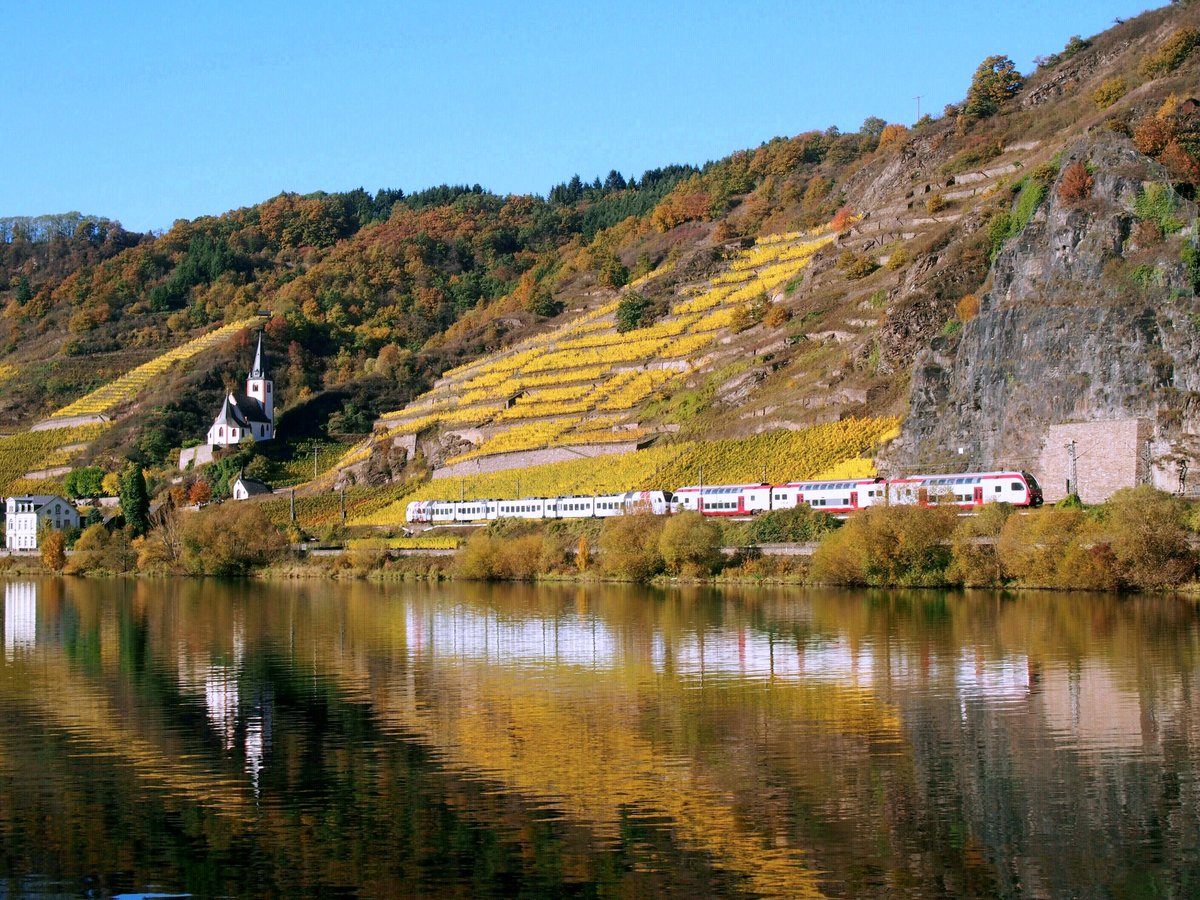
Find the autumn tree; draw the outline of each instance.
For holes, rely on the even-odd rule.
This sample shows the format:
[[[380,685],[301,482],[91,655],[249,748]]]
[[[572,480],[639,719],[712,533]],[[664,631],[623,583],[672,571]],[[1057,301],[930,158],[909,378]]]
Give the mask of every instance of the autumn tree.
[[[1024,79],[1011,59],[1003,55],[994,55],[986,58],[979,66],[974,74],[960,118],[966,123],[995,115],[1006,101],[1016,95],[1024,84]]]
[[[127,526],[132,530],[134,537],[144,535],[150,527],[149,510],[149,495],[141,465],[130,460],[122,473],[119,493],[121,507]]]
[[[46,529],[40,537],[39,541],[41,562],[45,568],[56,573],[62,571],[66,562],[65,545],[65,538],[61,530]]]
[[[1067,167],[1064,171],[1058,187],[1058,195],[1060,202],[1069,205],[1077,204],[1088,198],[1091,194],[1094,182],[1093,176],[1085,164],[1077,161]]]

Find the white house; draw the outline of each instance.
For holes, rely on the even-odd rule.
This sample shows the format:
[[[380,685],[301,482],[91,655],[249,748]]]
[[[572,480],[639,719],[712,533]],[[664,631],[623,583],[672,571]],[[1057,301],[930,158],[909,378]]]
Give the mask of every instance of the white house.
[[[274,404],[273,381],[266,376],[263,351],[263,337],[260,331],[254,362],[246,383],[246,393],[230,392],[223,403],[222,407],[207,434],[207,444],[212,447],[231,447],[244,442],[269,440],[274,438],[273,410]]]
[[[232,486],[231,494],[234,500],[245,500],[253,496],[273,493],[272,489],[264,483],[240,474]]]
[[[79,528],[80,516],[71,502],[59,496],[49,495],[28,495],[7,498],[5,510],[5,547],[10,550],[34,550],[38,548],[38,532],[44,527],[60,530]]]

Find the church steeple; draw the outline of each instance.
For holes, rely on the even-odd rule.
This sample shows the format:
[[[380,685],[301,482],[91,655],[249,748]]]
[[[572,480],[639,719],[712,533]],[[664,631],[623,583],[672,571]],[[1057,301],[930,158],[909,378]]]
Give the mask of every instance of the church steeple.
[[[253,364],[249,376],[252,379],[260,379],[265,377],[265,373],[263,355],[263,335],[260,330],[258,337],[258,342]]]
[[[273,383],[266,373],[264,358],[263,335],[260,331],[253,364],[246,383],[246,392],[249,397],[259,402],[266,419],[266,423],[255,425],[253,436],[257,441],[274,438],[274,408]]]

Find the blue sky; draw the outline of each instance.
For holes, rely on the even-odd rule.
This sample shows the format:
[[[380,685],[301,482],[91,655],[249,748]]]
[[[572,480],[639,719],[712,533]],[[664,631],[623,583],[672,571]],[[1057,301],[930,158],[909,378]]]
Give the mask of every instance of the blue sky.
[[[1154,0],[1011,0],[1007,2],[740,2],[473,3],[336,2],[152,4],[57,4],[2,0],[5,164],[0,172],[0,216],[79,211],[118,219],[133,230],[164,229],[176,219],[219,213],[289,191],[401,188],[409,191],[442,183],[478,183],[497,192],[541,192],[576,173],[588,179],[616,168],[628,175],[673,162],[699,163],[769,139],[831,125],[854,131],[868,115],[912,123],[918,94],[925,112],[962,98],[975,66],[988,54],[1006,53],[1026,72],[1034,56],[1057,51],[1072,34],[1091,35],[1154,4]]]

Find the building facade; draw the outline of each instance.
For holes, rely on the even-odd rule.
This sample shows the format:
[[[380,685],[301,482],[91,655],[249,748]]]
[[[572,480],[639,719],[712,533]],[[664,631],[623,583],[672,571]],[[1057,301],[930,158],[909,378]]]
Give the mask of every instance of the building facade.
[[[51,495],[27,495],[7,498],[5,509],[5,547],[9,550],[38,550],[38,537],[40,529],[49,528],[60,530],[79,528],[80,516],[71,502],[59,496]]]

